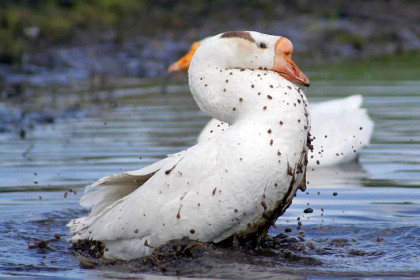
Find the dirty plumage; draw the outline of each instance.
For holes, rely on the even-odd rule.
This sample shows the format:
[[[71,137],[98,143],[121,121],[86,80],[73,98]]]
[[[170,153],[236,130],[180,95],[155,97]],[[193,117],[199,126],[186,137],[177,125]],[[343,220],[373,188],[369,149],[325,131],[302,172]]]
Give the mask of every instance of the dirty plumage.
[[[93,207],[89,216],[73,220],[69,223],[72,233],[72,241],[88,239],[100,241],[104,244],[103,258],[128,260],[151,254],[154,249],[172,239],[179,239],[185,236],[195,240],[210,242],[220,242],[230,237],[259,239],[264,237],[278,216],[285,212],[299,188],[304,189],[305,180],[308,130],[303,127],[310,124],[306,98],[298,87],[278,74],[285,69],[277,68],[280,60],[293,51],[289,39],[252,32],[247,32],[251,38],[243,39],[243,33],[232,33],[227,36],[217,35],[207,40],[194,55],[189,72],[190,87],[194,98],[201,109],[226,123],[223,127],[224,131],[208,140],[142,169],[103,178],[89,187],[81,202],[84,206]],[[309,83],[306,77],[295,64],[294,81],[303,84]],[[285,105],[298,99],[304,101],[295,107]],[[268,101],[271,105],[265,110],[260,110]],[[267,133],[267,127],[277,128]],[[285,123],[278,127],[280,118]],[[254,94],[263,90],[265,95]],[[246,101],[238,104],[239,97]],[[288,63],[293,63],[288,55]]]
[[[372,136],[374,125],[368,114],[366,109],[362,108],[363,99],[361,95],[353,95],[348,97],[334,100],[315,103],[311,104],[308,109],[311,113],[311,133],[314,140],[314,151],[310,154],[308,166],[312,167],[317,166],[328,166],[335,165],[351,161],[357,158],[359,151],[364,147],[369,145]],[[192,58],[199,46],[209,39],[206,38],[198,42],[193,43],[189,52],[181,59],[171,65],[169,72],[178,71],[187,71]],[[202,130],[197,139],[198,142],[204,141],[221,132],[222,130],[217,128],[220,123],[218,119],[211,119]],[[235,36],[246,37],[250,34],[232,32],[228,33],[227,37]],[[297,103],[302,102],[302,98],[297,98]],[[272,95],[267,95],[267,99],[272,99]],[[270,89],[274,87],[274,84],[269,84]],[[292,102],[293,106],[297,106],[296,102]],[[297,88],[298,93],[301,93],[301,89]],[[258,70],[268,70],[262,67]],[[251,87],[254,89],[255,85],[251,83]],[[261,73],[256,75],[261,78]],[[240,71],[246,71],[242,67]],[[293,87],[287,87],[289,91]],[[283,94],[288,95],[287,90]],[[208,133],[212,130],[212,136]],[[329,135],[328,139],[323,135]],[[256,94],[261,95],[261,91]]]

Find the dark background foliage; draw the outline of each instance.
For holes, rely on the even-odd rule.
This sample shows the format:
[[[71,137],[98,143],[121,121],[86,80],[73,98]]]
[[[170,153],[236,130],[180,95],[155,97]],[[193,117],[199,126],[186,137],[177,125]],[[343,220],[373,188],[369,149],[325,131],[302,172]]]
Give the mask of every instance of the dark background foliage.
[[[317,22],[329,22],[328,27],[312,26],[311,34],[320,33],[331,41],[348,45],[357,51],[363,49],[372,40],[380,43],[385,46],[390,42],[395,42],[400,45],[392,47],[391,53],[403,52],[420,46],[405,47],[401,41],[413,39],[419,41],[420,18],[418,14],[420,7],[419,1],[391,1],[387,0],[365,1],[344,1],[324,0],[320,1],[298,0],[275,1],[263,0],[240,0],[236,1],[204,0],[171,1],[167,0],[86,0],[2,0],[0,4],[0,63],[19,63],[23,53],[33,53],[45,48],[60,46],[81,46],[101,42],[123,43],[138,36],[156,37],[164,35],[176,39],[185,38],[193,40],[206,35],[231,29],[260,29],[278,31],[273,26],[280,22],[286,22],[297,27],[303,26],[308,29]],[[342,22],[349,22],[347,28]]]

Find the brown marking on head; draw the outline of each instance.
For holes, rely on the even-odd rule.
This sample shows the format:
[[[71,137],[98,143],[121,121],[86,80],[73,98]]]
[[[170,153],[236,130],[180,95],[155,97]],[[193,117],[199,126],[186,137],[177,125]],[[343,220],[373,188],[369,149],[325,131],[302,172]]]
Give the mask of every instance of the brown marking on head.
[[[219,38],[239,38],[247,40],[253,43],[256,41],[254,39],[249,32],[241,31],[229,31],[224,33],[223,33],[221,37]]]

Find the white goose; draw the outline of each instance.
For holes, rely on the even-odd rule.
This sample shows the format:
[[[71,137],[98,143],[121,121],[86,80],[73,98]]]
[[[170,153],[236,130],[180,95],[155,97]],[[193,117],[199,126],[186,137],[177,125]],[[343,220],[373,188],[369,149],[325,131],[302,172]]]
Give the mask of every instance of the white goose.
[[[269,228],[291,203],[298,188],[304,189],[307,158],[307,143],[309,124],[306,98],[302,90],[284,78],[306,86],[310,82],[291,59],[293,48],[288,38],[267,35],[255,32],[227,32],[208,39],[195,54],[189,72],[189,82],[192,94],[200,108],[216,118],[232,124],[229,128],[208,140],[142,169],[106,177],[87,187],[89,191],[82,197],[81,204],[93,208],[87,217],[72,220],[68,225],[72,232],[71,242],[81,239],[99,240],[105,244],[104,258],[125,260],[146,256],[152,252],[152,248],[173,239],[187,236],[192,239],[204,241],[219,242],[234,235],[238,238],[252,237],[259,238],[265,236]]]
[[[312,103],[308,106],[311,116],[311,130],[313,150],[309,150],[308,167],[321,166],[330,166],[345,163],[356,159],[358,154],[361,149],[369,144],[373,133],[374,123],[369,117],[366,109],[362,108],[363,98],[361,95],[353,95],[348,97],[324,102]],[[169,66],[168,72],[188,71],[192,59],[197,49],[209,38],[204,38],[203,40],[195,42],[191,45],[190,49],[181,59]],[[208,139],[225,130],[230,125],[213,117],[206,125],[200,133],[197,139],[198,143]]]

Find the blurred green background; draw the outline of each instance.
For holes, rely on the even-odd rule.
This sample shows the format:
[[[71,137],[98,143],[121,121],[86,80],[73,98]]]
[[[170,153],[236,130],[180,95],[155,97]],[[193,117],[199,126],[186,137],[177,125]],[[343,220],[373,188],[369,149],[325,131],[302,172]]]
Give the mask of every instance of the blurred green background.
[[[306,37],[301,43],[314,42],[316,48],[323,48],[321,44],[334,44],[336,48],[307,49],[303,52],[310,57],[324,55],[347,57],[352,53],[367,55],[399,54],[420,49],[420,18],[418,14],[420,7],[419,1],[336,1],[328,0],[318,1],[298,0],[278,1],[258,0],[248,1],[194,0],[180,1],[158,0],[85,0],[1,0],[0,5],[0,63],[11,64],[22,64],[22,55],[36,53],[42,50],[59,46],[83,46],[91,44],[108,42],[120,44],[139,36],[155,38],[162,35],[176,39],[197,40],[202,36],[233,29],[251,29],[269,33],[288,29],[293,38],[293,28],[300,29],[295,32],[297,37]]]

